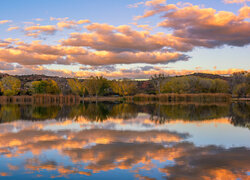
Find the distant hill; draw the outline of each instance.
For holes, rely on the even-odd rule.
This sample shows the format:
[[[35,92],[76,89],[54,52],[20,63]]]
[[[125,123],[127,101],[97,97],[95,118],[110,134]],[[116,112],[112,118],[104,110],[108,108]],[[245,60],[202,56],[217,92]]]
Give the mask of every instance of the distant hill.
[[[200,73],[193,73],[195,74],[185,75],[186,76],[195,76],[204,78],[215,79],[220,79],[228,81],[232,80],[231,79],[231,77],[229,76],[225,76],[214,74]]]

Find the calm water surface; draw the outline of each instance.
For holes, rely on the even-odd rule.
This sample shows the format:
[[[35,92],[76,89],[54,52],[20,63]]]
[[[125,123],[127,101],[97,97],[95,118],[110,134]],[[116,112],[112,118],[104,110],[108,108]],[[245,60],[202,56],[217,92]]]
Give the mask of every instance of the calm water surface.
[[[110,103],[86,103],[77,105],[64,106],[12,105],[0,105],[0,179],[89,179],[193,179],[243,179],[250,179],[250,104],[244,103],[222,104],[153,104],[145,105]]]

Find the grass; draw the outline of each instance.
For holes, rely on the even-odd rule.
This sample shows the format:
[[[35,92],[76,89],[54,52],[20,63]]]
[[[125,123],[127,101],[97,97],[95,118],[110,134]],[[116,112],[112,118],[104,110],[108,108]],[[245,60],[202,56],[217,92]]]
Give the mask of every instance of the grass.
[[[37,95],[27,96],[9,96],[11,97],[5,96],[0,96],[0,104],[6,104],[10,103],[15,104],[71,104],[80,103],[80,98],[79,96],[71,95],[58,95],[40,94],[42,95],[38,94]]]
[[[127,97],[126,100],[128,101],[132,101],[139,102],[137,101],[148,102],[227,102],[231,101],[231,96],[230,94],[218,93],[208,93],[190,94],[179,94],[172,93],[168,94],[160,94],[156,95],[140,94],[133,96]]]
[[[120,97],[109,96],[101,97],[87,97],[81,98],[80,96],[70,95],[50,95],[46,94],[29,96],[14,96],[10,97],[4,96],[0,96],[0,104],[8,103],[19,104],[72,104],[79,103],[82,101],[97,101],[101,102],[105,101],[116,102],[114,101],[139,102],[145,102],[149,103],[152,102],[163,103],[186,102],[200,102],[204,103],[223,102],[231,102],[231,98],[232,99],[230,94],[214,93],[210,93],[188,94],[178,94],[172,93],[170,94],[160,94],[156,95],[140,94],[134,96]]]

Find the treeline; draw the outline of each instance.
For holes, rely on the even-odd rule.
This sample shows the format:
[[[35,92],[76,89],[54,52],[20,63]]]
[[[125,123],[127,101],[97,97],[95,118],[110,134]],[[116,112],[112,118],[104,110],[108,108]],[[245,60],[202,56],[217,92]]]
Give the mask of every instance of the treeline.
[[[227,81],[222,78],[209,78],[196,76],[192,75],[172,77],[164,74],[153,75],[148,81],[136,81],[128,79],[114,80],[109,80],[101,76],[92,76],[86,79],[66,79],[65,83],[58,85],[58,82],[52,79],[44,79],[37,81],[32,81],[24,83],[20,81],[17,77],[8,76],[4,77],[0,80],[0,95],[8,96],[23,95],[46,94],[65,94],[65,88],[71,89],[66,93],[82,96],[108,96],[112,95],[127,96],[138,94],[163,94],[167,93],[184,94],[216,93],[229,93],[236,97],[250,97],[250,72],[239,72],[233,74]]]
[[[141,113],[145,113],[149,115],[151,120],[152,121],[157,124],[162,124],[177,120],[190,121],[204,121],[228,117],[233,125],[250,128],[249,124],[250,122],[250,103],[238,103],[218,105],[211,105],[205,104],[201,105],[193,104],[174,104],[168,105],[154,104],[140,105],[124,103],[85,103],[83,104],[77,104],[69,106],[57,106],[53,105],[49,106],[25,105],[7,104],[9,105],[0,105],[0,122],[10,122],[21,119],[24,120],[40,120],[55,119],[59,121],[74,119],[75,121],[79,121],[83,118],[89,121],[101,122],[111,118],[128,119],[136,118]]]
[[[37,81],[28,82],[21,86],[21,81],[16,77],[9,76],[3,77],[0,81],[0,95],[9,96],[24,95],[45,94],[49,94],[56,95],[61,94],[66,86],[70,86],[70,92],[67,94],[72,94],[82,96],[101,96],[99,95],[105,96],[117,94],[123,96],[131,95],[136,93],[137,86],[137,82],[127,79],[119,80],[115,80],[111,81],[101,76],[92,77],[92,76],[87,79],[82,80],[78,79],[67,79],[67,83],[63,87],[59,87],[58,83],[54,80],[48,79]]]

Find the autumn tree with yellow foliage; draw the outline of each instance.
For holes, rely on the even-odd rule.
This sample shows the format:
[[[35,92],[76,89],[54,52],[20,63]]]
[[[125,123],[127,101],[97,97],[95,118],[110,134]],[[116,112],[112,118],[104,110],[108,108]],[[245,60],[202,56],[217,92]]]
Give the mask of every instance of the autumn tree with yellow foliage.
[[[111,87],[114,92],[120,95],[125,96],[134,94],[136,90],[136,83],[133,81],[126,79],[122,79],[124,80],[119,80],[117,81],[115,80],[111,82]]]
[[[77,79],[67,79],[67,81],[70,87],[73,94],[83,96],[85,91],[85,88],[83,82],[81,82]]]
[[[17,78],[11,76],[7,76],[7,77],[2,78],[0,82],[0,89],[3,94],[3,95],[7,96],[11,96],[18,95],[19,91],[20,93],[21,85],[21,81]]]
[[[35,94],[59,94],[60,92],[60,90],[57,83],[53,80],[51,79],[47,79],[49,80],[33,81],[32,84],[32,92]]]

